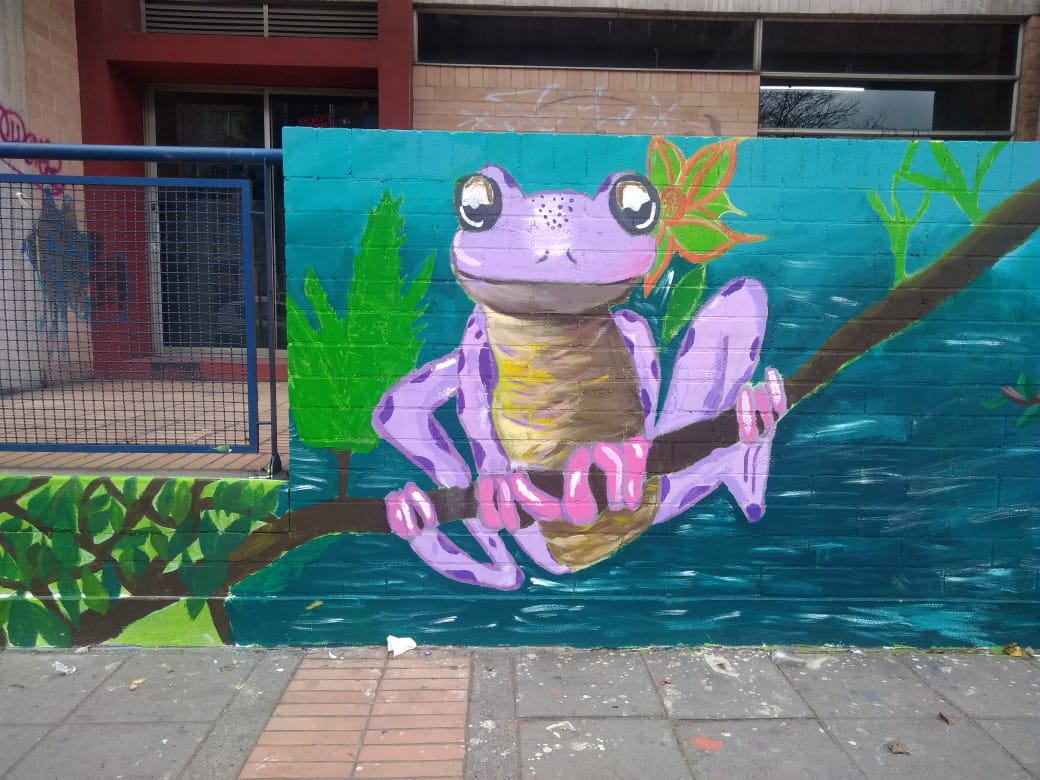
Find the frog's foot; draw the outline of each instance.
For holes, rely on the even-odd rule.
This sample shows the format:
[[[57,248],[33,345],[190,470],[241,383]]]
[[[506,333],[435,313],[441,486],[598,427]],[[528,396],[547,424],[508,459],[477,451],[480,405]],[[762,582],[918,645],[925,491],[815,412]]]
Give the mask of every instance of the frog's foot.
[[[782,377],[777,370],[769,366],[765,373],[765,381],[758,385],[744,385],[738,395],[735,408],[737,416],[740,442],[736,447],[730,466],[723,473],[722,481],[730,491],[750,522],[757,522],[764,515],[764,500],[771,455],[771,446],[778,420],[787,412],[787,402]]]
[[[740,440],[730,446],[718,448],[706,457],[685,469],[662,477],[660,493],[660,509],[653,522],[659,523],[679,515],[713,492],[720,484],[724,484],[734,497],[749,522],[757,522],[764,514],[764,501],[771,454],[771,445],[777,422],[788,411],[782,376],[774,368],[767,368],[765,381],[760,385],[744,385],[738,393],[735,406]]]
[[[413,483],[407,483],[403,489],[389,493],[385,500],[388,521],[392,532],[408,542],[414,552],[432,568],[452,580],[502,590],[514,590],[522,584],[524,575],[512,556],[505,548],[497,533],[490,531],[474,519],[465,520],[466,527],[489,557],[491,562],[477,561],[461,549],[440,529],[434,506],[426,493]]]
[[[562,504],[563,518],[577,525],[592,523],[599,516],[599,508],[590,488],[589,473],[594,464],[606,474],[608,508],[613,511],[638,508],[641,502],[646,478],[646,464],[649,448],[648,441],[640,436],[621,443],[599,443],[589,446],[580,446],[571,453],[565,472],[564,493]]]
[[[501,529],[509,531],[528,556],[541,568],[553,574],[569,573],[570,569],[556,561],[547,546],[538,522],[522,527],[518,507],[524,509],[535,521],[548,521],[560,519],[563,510],[559,500],[534,486],[526,472],[519,471],[505,475],[486,475],[478,477],[475,487],[478,504],[477,519],[486,533],[494,533]]]
[[[526,472],[519,471],[503,475],[482,475],[476,480],[475,490],[478,504],[477,519],[490,531],[506,530],[515,533],[520,529],[521,523],[518,507],[522,507],[534,520],[553,520],[561,517],[560,501],[534,486]]]

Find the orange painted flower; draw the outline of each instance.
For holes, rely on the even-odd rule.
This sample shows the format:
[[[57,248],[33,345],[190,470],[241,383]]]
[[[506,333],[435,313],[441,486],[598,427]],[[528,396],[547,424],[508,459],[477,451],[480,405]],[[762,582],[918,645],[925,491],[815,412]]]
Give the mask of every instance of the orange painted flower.
[[[736,232],[720,219],[727,214],[745,215],[731,201],[726,191],[735,171],[738,139],[723,140],[700,148],[691,158],[686,158],[676,145],[661,137],[653,137],[648,151],[647,164],[650,180],[660,192],[663,219],[657,229],[658,251],[654,264],[644,283],[644,294],[648,295],[663,274],[673,254],[678,254],[690,263],[705,263],[720,257],[738,244],[764,240],[765,236]]]

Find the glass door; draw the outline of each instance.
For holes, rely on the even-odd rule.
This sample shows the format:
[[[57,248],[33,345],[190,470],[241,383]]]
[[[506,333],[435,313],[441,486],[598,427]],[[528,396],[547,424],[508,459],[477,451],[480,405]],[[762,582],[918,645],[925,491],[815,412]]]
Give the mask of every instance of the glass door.
[[[207,190],[190,191],[180,188],[160,188],[156,205],[159,235],[158,284],[158,322],[162,348],[209,347],[244,347],[242,256],[253,262],[254,289],[263,290],[263,172],[261,166],[226,163],[175,162],[157,164],[158,176],[183,178],[244,179],[252,181],[253,245],[232,256],[218,250],[227,244],[225,234],[237,229],[237,224],[224,224],[237,217],[214,191],[212,198]],[[265,147],[263,94],[159,92],[155,101],[156,141],[158,145],[225,147]],[[258,330],[266,336],[266,319],[257,321]]]
[[[378,128],[378,102],[373,94],[332,94],[303,91],[293,94],[268,90],[244,91],[205,91],[185,89],[156,89],[154,96],[155,142],[160,145],[187,146],[281,148],[284,126]],[[199,330],[201,317],[214,341],[226,346],[227,323],[221,317],[241,293],[241,284],[233,286],[225,268],[214,268],[192,279],[180,259],[185,242],[206,240],[192,233],[192,214],[181,205],[160,202],[157,207],[159,214],[159,321],[163,348],[186,346],[187,329]],[[216,163],[161,163],[156,167],[159,176],[195,178],[243,178],[252,181],[253,213],[253,258],[257,347],[268,346],[268,295],[264,265],[263,171],[260,165]],[[273,248],[276,276],[276,347],[286,346],[285,317],[284,206],[282,173],[279,166],[273,175],[271,204],[275,238]]]

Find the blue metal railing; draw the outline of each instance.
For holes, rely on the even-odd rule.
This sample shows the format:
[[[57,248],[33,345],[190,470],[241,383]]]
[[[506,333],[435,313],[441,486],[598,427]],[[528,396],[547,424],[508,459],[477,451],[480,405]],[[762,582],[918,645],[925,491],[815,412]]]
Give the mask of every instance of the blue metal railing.
[[[256,378],[254,328],[247,324],[242,339],[249,361],[250,425],[253,442],[257,426],[267,424],[271,431],[271,459],[267,470],[271,475],[282,470],[278,438],[276,380],[277,316],[277,278],[275,265],[272,205],[272,167],[282,161],[281,150],[210,147],[182,147],[0,143],[0,159],[17,160],[61,160],[176,163],[181,162],[202,162],[258,165],[263,171],[263,215],[264,232],[263,249],[264,273],[267,283],[267,323],[269,403],[269,419],[261,422],[256,415]],[[261,212],[251,210],[248,181],[205,181],[194,179],[123,179],[108,177],[44,177],[19,174],[2,178],[33,184],[60,186],[70,185],[113,186],[124,185],[210,188],[215,193],[239,188],[242,213],[241,255],[251,258],[250,216],[261,217]],[[252,269],[250,265],[242,269],[242,294],[249,313],[253,312]],[[219,444],[212,448],[221,451],[236,451],[235,445]],[[38,261],[46,254],[37,247],[29,247]],[[133,449],[129,446],[105,445],[108,450]],[[24,201],[24,197],[19,190],[14,196]],[[99,449],[98,444],[78,449]],[[173,449],[190,448],[174,444]],[[191,208],[190,201],[181,206]],[[38,449],[55,449],[41,445]],[[169,450],[170,445],[159,448]]]

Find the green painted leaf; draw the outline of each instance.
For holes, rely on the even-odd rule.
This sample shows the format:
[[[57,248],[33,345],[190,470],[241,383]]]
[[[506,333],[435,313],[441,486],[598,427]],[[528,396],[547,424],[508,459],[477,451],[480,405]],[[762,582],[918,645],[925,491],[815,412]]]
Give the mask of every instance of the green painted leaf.
[[[928,143],[936,162],[946,176],[949,183],[949,188],[956,192],[968,192],[968,183],[961,167],[948,148],[945,141],[933,140]]]
[[[665,187],[678,184],[683,164],[683,155],[676,145],[666,139],[659,137],[654,137],[651,141],[648,151],[647,167],[649,180],[659,191]]]
[[[1016,422],[1016,427],[1021,429],[1033,424],[1040,420],[1040,405],[1033,405],[1026,410]]]
[[[121,491],[126,504],[126,508],[130,508],[135,501],[140,497],[141,492],[139,479],[136,477],[129,477],[122,482]]]
[[[185,606],[189,616],[193,619],[196,619],[202,612],[206,605],[206,600],[197,598],[189,598],[184,600]]]
[[[54,489],[54,484],[48,484],[35,493],[29,500],[26,505],[26,511],[28,516],[37,521],[50,528],[50,510]]]
[[[32,607],[38,606],[24,599],[15,599],[10,601],[8,621],[6,627],[9,642],[12,646],[32,648],[36,646],[39,633],[34,619],[34,611]]]
[[[688,165],[689,171],[681,185],[684,191],[693,191],[693,202],[701,202],[714,199],[722,190],[727,180],[731,175],[735,164],[736,148],[736,140],[728,140],[711,144],[699,150],[690,160]]]
[[[176,489],[176,480],[171,479],[166,481],[156,495],[153,504],[157,512],[162,519],[173,518]]]
[[[109,594],[99,577],[92,570],[84,569],[81,574],[81,582],[83,597],[83,606],[85,610],[91,610],[103,615],[107,613],[110,607],[110,601]]]
[[[48,645],[63,647],[71,646],[71,634],[66,624],[55,614],[37,602],[23,599],[15,599],[11,601],[7,627],[8,638],[12,646],[23,647],[36,647],[40,638]]]
[[[921,173],[913,172],[898,173],[897,175],[907,182],[934,192],[949,193],[952,189],[950,185],[947,181]]]
[[[665,343],[671,342],[692,318],[698,307],[705,291],[706,281],[706,266],[702,264],[695,266],[674,285],[667,307],[662,326],[662,332]]]
[[[264,481],[260,483],[263,486],[261,490],[261,497],[256,503],[256,509],[254,516],[262,518],[272,515],[276,516],[282,492],[282,483],[278,483],[273,481]]]
[[[894,184],[898,181],[899,175],[910,171],[912,164],[920,143],[921,142],[917,140],[909,142],[899,169],[894,180]]]
[[[221,510],[231,513],[236,513],[240,511],[243,497],[248,483],[242,480],[236,480],[228,482],[225,488],[220,495],[219,504],[216,495],[214,498],[214,507]]]
[[[86,517],[84,518],[86,529],[90,534],[95,536],[109,530],[113,512],[116,503],[108,493],[93,497],[85,509]]]
[[[101,581],[110,599],[115,599],[122,595],[123,589],[119,576],[117,564],[113,560],[108,560],[103,562],[102,568]]]
[[[80,601],[81,593],[78,582],[70,577],[63,576],[58,579],[57,585],[60,598],[59,600],[74,628],[78,627],[81,607]]]
[[[332,300],[316,273],[310,268],[305,283],[306,305],[297,300],[287,304],[293,348],[290,352],[290,394],[298,436],[311,446],[358,452],[370,452],[379,442],[371,423],[372,411],[389,385],[415,368],[423,342],[417,337],[422,328],[423,300],[431,281],[433,268],[430,257],[411,280],[403,271],[401,251],[406,240],[401,212],[402,199],[385,192],[377,206],[371,210],[352,265],[354,271],[344,304]]]
[[[696,222],[671,226],[669,230],[679,252],[685,256],[713,255],[732,240],[722,226],[703,222]]]
[[[977,193],[981,191],[983,180],[991,167],[1006,146],[1008,142],[1003,141],[993,143],[991,147],[981,161],[976,171],[974,179],[974,191]]]
[[[147,571],[150,561],[149,557],[143,549],[145,539],[139,534],[132,534],[124,537],[117,542],[113,549],[113,557],[118,563],[123,572],[125,577],[132,580],[140,577]]]
[[[1024,371],[1019,374],[1016,385],[1017,388],[1024,398],[1031,399],[1034,394],[1034,387],[1032,382]]]
[[[79,502],[82,494],[82,487],[78,478],[70,477],[54,493],[51,504],[51,515],[52,527],[57,531],[77,531],[77,526]]]
[[[869,203],[882,220],[887,224],[895,219],[894,215],[890,214],[878,192],[869,192],[867,196]]]
[[[166,560],[171,561],[177,558],[188,549],[195,539],[195,527],[194,518],[177,526],[175,531],[168,544],[167,551]]]
[[[6,498],[12,496],[20,496],[28,487],[32,480],[31,476],[5,476],[0,478],[0,498]]]
[[[172,517],[175,522],[180,522],[189,517],[192,509],[192,494],[195,479],[177,479],[174,494],[172,512]]]
[[[1004,406],[1008,403],[1009,399],[1004,396],[996,398],[988,399],[981,401],[981,406],[987,409],[993,410],[998,409]]]

